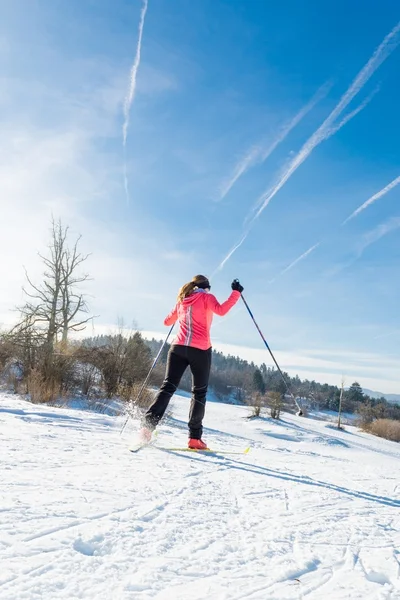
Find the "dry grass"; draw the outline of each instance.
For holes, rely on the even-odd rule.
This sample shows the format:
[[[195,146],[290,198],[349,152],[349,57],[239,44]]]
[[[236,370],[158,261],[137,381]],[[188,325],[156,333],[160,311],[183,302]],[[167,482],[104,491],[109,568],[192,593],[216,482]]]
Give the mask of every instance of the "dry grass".
[[[378,419],[370,423],[362,425],[364,430],[372,434],[386,439],[391,441],[400,442],[400,421],[389,419]]]
[[[41,372],[37,369],[32,369],[27,378],[27,386],[31,401],[34,403],[52,403],[60,394],[60,386],[54,381],[46,381]]]
[[[142,392],[139,398],[138,398],[142,385],[141,383],[136,383],[130,386],[120,386],[118,391],[118,395],[126,402],[133,406],[134,406],[143,410],[147,409],[154,400],[154,392],[150,389],[146,387]]]

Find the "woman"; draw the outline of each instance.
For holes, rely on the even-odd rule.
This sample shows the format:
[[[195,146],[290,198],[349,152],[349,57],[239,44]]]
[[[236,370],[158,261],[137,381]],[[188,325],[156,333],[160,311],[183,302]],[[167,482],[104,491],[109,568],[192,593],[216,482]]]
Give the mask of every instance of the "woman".
[[[207,277],[198,274],[190,282],[183,285],[179,292],[176,305],[164,321],[165,326],[170,326],[179,321],[179,329],[170,349],[168,356],[165,379],[157,396],[145,415],[145,424],[140,433],[143,441],[149,442],[153,431],[163,416],[170,400],[176,390],[187,367],[190,367],[192,374],[192,397],[189,416],[189,448],[202,450],[207,449],[207,445],[202,441],[202,422],[204,417],[211,362],[211,352],[210,329],[214,313],[221,316],[225,315],[236,303],[239,299],[243,288],[238,280],[234,280],[231,285],[233,291],[225,302],[219,304],[215,296],[209,293],[211,287]]]

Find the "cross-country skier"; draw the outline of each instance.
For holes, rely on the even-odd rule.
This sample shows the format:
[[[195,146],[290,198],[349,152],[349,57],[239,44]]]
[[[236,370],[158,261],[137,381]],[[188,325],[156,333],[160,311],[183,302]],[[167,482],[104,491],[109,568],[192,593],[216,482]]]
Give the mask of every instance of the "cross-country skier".
[[[176,390],[187,367],[190,367],[192,375],[192,397],[189,416],[189,437],[188,448],[203,450],[208,446],[201,440],[203,430],[202,423],[205,412],[206,396],[209,379],[212,351],[210,337],[210,328],[212,323],[213,313],[223,317],[236,304],[244,288],[236,279],[231,284],[232,292],[227,300],[220,305],[215,296],[209,293],[211,288],[208,278],[202,275],[196,275],[191,281],[183,285],[179,291],[176,305],[164,321],[164,325],[170,326],[179,321],[179,329],[169,351],[164,381],[154,401],[145,414],[144,425],[141,431],[141,438],[143,442],[150,442],[153,431],[163,416],[170,400]]]

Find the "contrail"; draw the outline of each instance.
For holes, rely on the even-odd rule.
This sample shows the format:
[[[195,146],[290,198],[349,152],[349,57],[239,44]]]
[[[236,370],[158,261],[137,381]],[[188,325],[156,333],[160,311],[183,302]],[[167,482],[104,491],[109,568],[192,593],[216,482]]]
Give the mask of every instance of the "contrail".
[[[330,81],[321,86],[307,104],[287,123],[283,126],[277,136],[269,146],[263,151],[260,145],[252,147],[240,161],[236,166],[232,175],[220,189],[220,193],[219,200],[222,200],[229,192],[238,179],[252,166],[257,163],[262,163],[272,154],[279,144],[283,142],[288,135],[322,98],[326,96],[332,85]]]
[[[400,333],[400,329],[392,331],[391,332],[379,335],[374,337],[373,339],[379,339],[389,337],[395,335],[399,335]]]
[[[223,268],[226,263],[238,248],[239,248],[246,238],[250,230],[248,229],[243,233],[242,237],[236,245],[231,249],[227,255],[223,260],[219,266],[215,269],[211,276],[211,280],[213,278],[215,274]]]
[[[400,228],[400,217],[390,217],[386,222],[382,223],[374,229],[369,232],[363,236],[363,240],[358,250],[358,258],[360,258],[365,249],[372,244],[376,242],[384,236],[396,229]]]
[[[143,0],[143,4],[141,12],[138,33],[138,39],[134,61],[130,73],[130,84],[128,96],[126,97],[124,105],[124,114],[125,120],[123,126],[123,143],[124,147],[126,144],[129,122],[129,112],[135,95],[137,74],[140,63],[142,38],[145,17],[148,5],[148,0]]]
[[[272,144],[267,149],[261,156],[262,161],[265,161],[276,148],[299,123],[314,107],[323,97],[325,97],[332,87],[332,82],[328,82],[320,87],[308,103],[295,115],[291,121],[284,126],[279,134]]]
[[[339,102],[322,124],[311,136],[303,146],[295,157],[291,161],[274,186],[270,189],[266,195],[262,195],[258,202],[259,207],[247,226],[246,233],[230,252],[228,256],[223,260],[221,264],[225,264],[228,258],[239,248],[246,238],[253,224],[276,194],[285,184],[293,174],[319,144],[333,135],[339,130],[340,123],[335,126],[335,121],[343,112],[356,95],[358,94],[374,73],[384,61],[399,44],[400,40],[398,35],[400,31],[400,21],[384,39],[371,57],[358,74]],[[344,118],[341,126],[347,123],[349,119]]]
[[[343,225],[355,217],[372,204],[390,191],[400,183],[400,176],[395,179],[389,184],[371,197],[354,211],[342,224]]]
[[[254,218],[258,217],[271,200],[296,170],[308,157],[319,144],[330,137],[339,130],[340,124],[336,126],[334,124],[336,120],[368,81],[373,74],[396,47],[400,41],[398,34],[400,31],[400,21],[396,26],[386,37],[360,72],[334,109],[321,125],[303,146],[273,189],[264,199],[263,203]],[[342,127],[350,120],[345,118],[342,122]]]
[[[346,115],[338,124],[331,128],[329,137],[337,132],[368,105],[372,99],[378,92],[380,88],[378,85],[369,96],[355,109]]]
[[[400,217],[391,217],[386,221],[377,226],[376,228],[368,232],[363,235],[358,246],[355,250],[355,256],[346,263],[337,265],[329,271],[331,276],[336,274],[352,265],[355,262],[360,259],[366,249],[372,244],[380,240],[380,239],[396,229],[400,228]]]
[[[330,135],[333,135],[349,121],[366,107],[372,99],[375,94],[379,91],[378,86],[359,106],[347,115],[340,121],[338,125],[331,129]],[[277,278],[293,268],[297,264],[304,259],[316,249],[322,242],[318,242],[318,243],[314,245],[292,262],[275,277],[268,282],[271,283],[275,282]]]
[[[129,115],[131,106],[135,95],[137,74],[140,63],[143,28],[148,5],[148,0],[143,0],[138,31],[138,40],[133,64],[130,73],[130,84],[128,94],[125,100],[124,107],[123,139],[124,163],[124,184],[128,205],[129,203],[129,197],[127,173],[126,158],[126,146],[129,123]]]
[[[221,187],[219,196],[218,201],[222,200],[229,192],[238,179],[244,174],[251,165],[255,163],[260,154],[261,150],[258,146],[253,146],[239,162],[235,167],[233,172],[231,176]]]
[[[270,279],[269,283],[273,283],[277,278],[279,276],[282,275],[293,268],[296,265],[310,254],[319,246],[321,241],[311,247],[297,258],[279,273],[279,275],[271,280]]]

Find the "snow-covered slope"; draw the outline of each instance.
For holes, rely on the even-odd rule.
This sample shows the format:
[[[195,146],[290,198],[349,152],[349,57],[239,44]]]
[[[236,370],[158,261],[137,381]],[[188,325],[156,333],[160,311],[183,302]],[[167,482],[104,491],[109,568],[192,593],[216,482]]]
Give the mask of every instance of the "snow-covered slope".
[[[210,403],[207,410],[205,439],[212,448],[239,450],[252,446],[249,455],[216,456],[171,452],[149,447],[134,455],[127,450],[138,424],[132,421],[122,439],[119,433],[123,419],[84,412],[36,406],[4,394],[0,398],[0,599],[186,600],[400,599],[400,512],[399,445],[365,435],[353,428],[341,433],[319,421],[284,415],[281,423],[264,420],[246,421],[247,408]],[[187,398],[174,399],[171,418],[161,428],[155,444],[162,446],[186,445]]]

